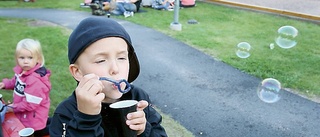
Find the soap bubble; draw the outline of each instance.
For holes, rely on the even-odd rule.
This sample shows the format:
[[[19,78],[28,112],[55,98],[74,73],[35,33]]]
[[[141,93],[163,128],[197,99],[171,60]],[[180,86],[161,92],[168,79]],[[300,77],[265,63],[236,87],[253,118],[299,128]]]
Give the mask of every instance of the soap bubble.
[[[237,44],[236,49],[237,47],[236,51],[236,55],[241,58],[248,58],[250,55],[249,50],[250,52],[251,46],[249,43],[245,42],[239,42],[241,43]]]
[[[281,88],[281,83],[277,80],[273,78],[266,78],[268,79],[264,79],[259,85],[257,90],[258,96],[261,100],[267,103],[273,103],[277,102],[280,98],[280,95],[279,95]]]
[[[295,27],[291,26],[283,26],[278,29],[278,34],[279,36],[277,37],[275,41],[279,47],[286,49],[292,48],[292,47],[296,46],[297,42],[296,43],[295,39],[298,34],[298,30]]]

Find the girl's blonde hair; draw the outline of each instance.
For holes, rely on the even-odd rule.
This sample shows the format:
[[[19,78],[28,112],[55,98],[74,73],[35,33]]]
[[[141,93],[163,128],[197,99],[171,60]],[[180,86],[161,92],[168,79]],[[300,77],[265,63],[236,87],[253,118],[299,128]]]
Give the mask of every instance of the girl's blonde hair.
[[[37,59],[37,63],[39,63],[41,67],[44,66],[45,62],[44,56],[42,50],[40,42],[37,40],[26,38],[27,39],[23,39],[18,42],[16,49],[16,58],[19,52],[19,50],[24,49],[25,49],[31,52],[33,56]]]

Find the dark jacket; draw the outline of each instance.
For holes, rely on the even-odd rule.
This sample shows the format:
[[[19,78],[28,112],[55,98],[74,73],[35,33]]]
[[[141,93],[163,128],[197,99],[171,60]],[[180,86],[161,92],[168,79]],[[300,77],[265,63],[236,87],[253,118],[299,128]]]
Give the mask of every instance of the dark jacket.
[[[102,103],[102,109],[100,115],[89,115],[79,112],[77,109],[76,96],[74,91],[71,96],[58,105],[54,113],[50,126],[50,137],[64,137],[64,135],[67,137],[119,137],[118,132],[121,132],[117,126],[121,124],[116,120],[119,116],[108,106],[111,104]],[[162,118],[160,114],[151,106],[149,97],[147,93],[141,89],[132,85],[132,89],[121,97],[120,100],[130,100],[130,99],[139,101],[141,100],[145,100],[149,102],[149,106],[144,109],[146,116],[147,121],[145,131],[137,137],[167,137],[165,130],[161,125]]]

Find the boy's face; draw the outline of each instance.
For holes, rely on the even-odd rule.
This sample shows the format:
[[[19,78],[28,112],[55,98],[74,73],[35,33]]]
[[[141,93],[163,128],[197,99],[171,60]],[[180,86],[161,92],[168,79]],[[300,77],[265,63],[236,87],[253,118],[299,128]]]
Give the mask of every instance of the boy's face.
[[[127,44],[122,38],[114,37],[107,37],[109,38],[104,38],[97,41],[92,44],[85,49],[83,53],[81,53],[74,65],[78,71],[77,72],[79,77],[92,73],[100,77],[105,77],[110,78],[116,80],[125,79],[127,80],[129,72],[129,62]],[[102,81],[105,87],[102,92],[104,92],[106,96],[104,101],[107,102],[120,98],[123,94],[118,91],[117,87],[110,82]],[[120,88],[124,89],[126,85],[122,84]],[[80,79],[75,78],[78,80]]]
[[[16,55],[16,59],[18,64],[23,70],[25,72],[31,69],[36,66],[37,62],[37,58],[33,56],[31,52],[28,50],[24,49],[20,49],[17,53]]]

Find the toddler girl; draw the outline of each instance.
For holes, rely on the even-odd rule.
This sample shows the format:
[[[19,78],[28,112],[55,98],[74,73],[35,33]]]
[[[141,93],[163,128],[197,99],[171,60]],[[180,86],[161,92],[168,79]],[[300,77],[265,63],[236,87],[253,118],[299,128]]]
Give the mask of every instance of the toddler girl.
[[[22,39],[17,45],[15,55],[16,66],[13,69],[15,75],[10,79],[4,78],[0,84],[0,89],[7,89],[13,90],[13,103],[8,106],[7,112],[14,112],[18,119],[22,122],[25,127],[32,127],[35,131],[34,136],[40,136],[48,134],[48,129],[46,129],[50,104],[50,100],[49,95],[51,88],[51,84],[49,78],[51,74],[49,70],[44,67],[45,62],[40,43],[39,41],[31,39]]]

